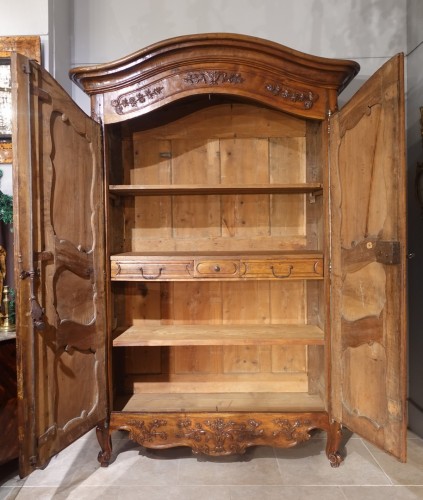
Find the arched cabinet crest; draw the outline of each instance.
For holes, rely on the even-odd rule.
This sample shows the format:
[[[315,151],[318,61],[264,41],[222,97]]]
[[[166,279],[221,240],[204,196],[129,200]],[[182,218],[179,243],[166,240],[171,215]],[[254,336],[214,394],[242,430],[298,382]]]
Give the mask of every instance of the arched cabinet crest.
[[[337,95],[359,71],[359,65],[352,61],[336,60],[311,56],[259,38],[228,34],[207,34],[180,37],[160,42],[112,63],[91,67],[84,67],[71,70],[71,79],[96,101],[96,96],[102,95],[101,105],[105,124],[120,121],[143,114],[178,99],[195,94],[228,94],[254,100],[266,105],[300,116],[317,119],[323,119],[328,109],[335,110]]]

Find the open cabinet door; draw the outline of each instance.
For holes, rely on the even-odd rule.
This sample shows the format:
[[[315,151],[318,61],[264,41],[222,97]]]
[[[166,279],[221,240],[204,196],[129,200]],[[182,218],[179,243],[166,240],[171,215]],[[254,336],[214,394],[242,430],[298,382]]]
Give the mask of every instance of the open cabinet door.
[[[404,461],[406,457],[406,256],[405,188],[406,184],[404,118],[403,55],[398,55],[386,63],[330,121],[331,301],[331,417],[366,439]]]
[[[105,298],[104,226],[103,179],[100,126],[84,114],[50,75],[38,65],[18,54],[12,54],[13,132],[14,211],[16,308],[18,365],[18,401],[20,456],[20,472],[23,477],[43,465],[54,455],[94,426],[106,415],[105,341],[106,337]]]

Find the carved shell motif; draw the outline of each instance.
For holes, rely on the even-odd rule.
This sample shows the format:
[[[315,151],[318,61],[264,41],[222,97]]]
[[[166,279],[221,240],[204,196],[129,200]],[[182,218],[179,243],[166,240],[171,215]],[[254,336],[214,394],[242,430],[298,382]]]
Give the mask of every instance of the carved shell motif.
[[[188,439],[194,453],[202,453],[216,456],[220,455],[239,454],[243,454],[250,442],[263,434],[263,429],[259,429],[261,422],[250,419],[244,423],[240,423],[232,421],[227,421],[221,418],[210,420],[206,420],[202,423],[196,423],[193,425],[192,421],[188,419],[178,421],[179,432],[175,436],[180,439]]]

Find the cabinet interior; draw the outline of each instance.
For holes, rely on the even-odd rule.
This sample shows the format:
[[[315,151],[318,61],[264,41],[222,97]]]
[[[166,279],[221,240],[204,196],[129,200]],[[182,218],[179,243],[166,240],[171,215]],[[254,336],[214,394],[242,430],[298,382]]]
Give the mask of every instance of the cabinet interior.
[[[251,102],[234,101],[224,97],[198,96],[188,100],[182,100],[133,120],[106,126],[106,159],[109,190],[107,241],[111,265],[111,311],[114,390],[113,409],[133,411],[243,410],[268,411],[320,410],[325,408],[326,297],[324,214],[322,122],[301,119]]]

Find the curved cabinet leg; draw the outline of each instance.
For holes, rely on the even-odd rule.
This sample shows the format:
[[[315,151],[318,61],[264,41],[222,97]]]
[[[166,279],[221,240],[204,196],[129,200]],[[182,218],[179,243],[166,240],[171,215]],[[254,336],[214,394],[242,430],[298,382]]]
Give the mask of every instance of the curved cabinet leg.
[[[97,425],[96,429],[96,433],[97,437],[101,450],[98,455],[98,460],[102,468],[103,467],[107,467],[109,464],[111,458],[112,450],[111,438],[109,430],[109,426],[104,419]]]
[[[327,435],[326,454],[330,462],[331,467],[335,468],[339,466],[343,460],[343,458],[340,453],[339,450],[342,437],[342,430],[341,425],[337,422],[331,422]]]

